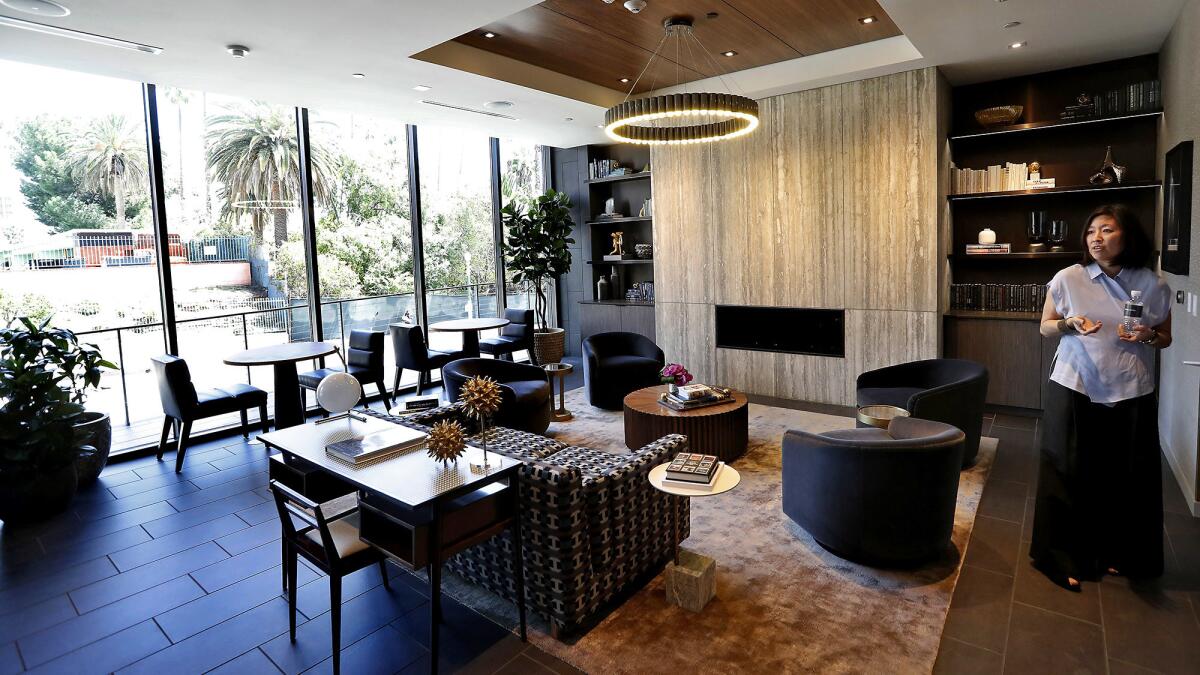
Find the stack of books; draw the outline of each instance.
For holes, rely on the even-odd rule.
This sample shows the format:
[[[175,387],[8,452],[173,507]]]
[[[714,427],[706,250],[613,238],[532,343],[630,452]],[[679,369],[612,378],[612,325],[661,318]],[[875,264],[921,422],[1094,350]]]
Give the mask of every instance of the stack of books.
[[[671,486],[694,488],[712,487],[715,483],[723,463],[718,461],[717,456],[692,453],[679,453],[667,467],[664,479],[664,485]]]
[[[1046,298],[1046,286],[1042,284],[950,284],[950,309],[1025,312],[1041,312]]]
[[[426,433],[405,427],[398,427],[359,438],[352,438],[329,444],[325,448],[327,456],[340,462],[353,466],[362,466],[375,463],[424,445],[428,437]]]
[[[1011,252],[1011,244],[1007,243],[996,243],[994,244],[967,244],[965,248],[966,255],[985,255],[1008,254]]]
[[[1096,95],[1089,102],[1066,106],[1060,114],[1060,119],[1064,121],[1074,121],[1157,111],[1162,109],[1161,86],[1160,80],[1148,80],[1131,84]]]
[[[668,392],[659,400],[660,404],[678,411],[690,410],[723,403],[729,400],[731,393],[728,389],[716,388],[701,384],[691,384],[678,387],[675,392]]]
[[[1054,186],[1053,179],[1029,180],[1029,164],[1008,162],[1003,165],[992,165],[980,170],[951,166],[951,194],[965,194],[991,192],[1018,191],[1050,187]]]

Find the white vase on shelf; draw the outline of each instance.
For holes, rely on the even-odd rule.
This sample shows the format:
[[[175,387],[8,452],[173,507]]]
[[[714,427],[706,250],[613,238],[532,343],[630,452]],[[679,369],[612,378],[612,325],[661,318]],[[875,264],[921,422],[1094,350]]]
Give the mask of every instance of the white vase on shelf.
[[[978,233],[978,243],[982,245],[990,245],[996,243],[996,235],[995,231],[989,228],[985,228]]]

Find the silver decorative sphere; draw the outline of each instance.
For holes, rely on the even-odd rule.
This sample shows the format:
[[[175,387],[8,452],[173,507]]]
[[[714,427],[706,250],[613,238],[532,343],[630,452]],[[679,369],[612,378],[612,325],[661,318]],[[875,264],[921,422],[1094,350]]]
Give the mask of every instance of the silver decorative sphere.
[[[362,396],[362,387],[356,378],[346,373],[334,373],[322,379],[316,390],[317,401],[320,406],[331,413],[342,413],[352,409],[360,400]]]

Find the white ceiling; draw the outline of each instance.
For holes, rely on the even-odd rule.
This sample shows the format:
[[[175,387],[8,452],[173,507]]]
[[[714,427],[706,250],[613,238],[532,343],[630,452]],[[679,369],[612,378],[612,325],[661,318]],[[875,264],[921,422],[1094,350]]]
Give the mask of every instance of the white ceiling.
[[[146,43],[164,48],[163,54],[151,55],[0,27],[0,58],[321,109],[338,109],[397,118],[408,122],[468,127],[501,137],[520,137],[562,147],[601,141],[602,107],[409,58],[414,54],[533,4],[535,0],[456,0],[452,2],[400,0],[62,0],[73,12],[62,20],[34,17],[0,6],[0,14]],[[731,78],[742,92],[758,97],[931,65],[941,65],[953,84],[961,84],[1158,51],[1185,0],[879,0],[905,36],[744,71]],[[421,105],[422,97],[479,109],[488,100],[512,100],[515,122]],[[252,49],[248,59],[234,60],[223,51],[226,44],[244,44]],[[1028,47],[1010,51],[1008,42],[1028,40]],[[423,95],[411,89],[419,83],[434,87]],[[1021,20],[1018,28],[1002,29],[1006,21]],[[355,71],[367,74],[364,80],[350,78]]]

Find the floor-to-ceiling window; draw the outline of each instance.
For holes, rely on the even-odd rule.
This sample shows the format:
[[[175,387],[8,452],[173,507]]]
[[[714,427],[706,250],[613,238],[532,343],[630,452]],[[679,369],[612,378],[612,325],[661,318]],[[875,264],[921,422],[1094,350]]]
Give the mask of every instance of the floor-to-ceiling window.
[[[188,362],[197,387],[213,387],[240,380],[271,392],[273,381],[270,369],[226,366],[223,359],[243,349],[312,338],[309,321],[305,254],[302,237],[299,179],[300,159],[294,108],[196,91],[159,86],[157,93],[166,213],[179,352]],[[200,428],[216,426],[237,418],[235,414],[228,419],[207,420]]]
[[[339,112],[310,111],[310,136],[314,165],[315,225],[321,290],[323,334],[326,340],[342,340],[344,347],[354,329],[386,331],[391,323],[417,323],[407,153],[406,126],[401,122]],[[384,356],[388,384],[392,387],[395,360],[389,339]],[[405,371],[402,386],[416,381],[416,372]]]
[[[422,222],[423,258],[428,319],[431,324],[449,319],[497,315],[496,280],[496,258],[493,231],[493,208],[491,192],[491,167],[489,137],[460,129],[418,126],[418,152]],[[430,334],[430,343],[435,348],[458,348],[460,337],[457,333],[435,333]]]
[[[80,332],[122,368],[104,376],[88,406],[113,415],[115,452],[153,444],[160,429],[161,410],[149,358],[167,351],[173,334],[199,388],[243,380],[271,391],[270,370],[229,367],[222,360],[243,348],[317,338],[343,343],[353,329],[385,330],[391,324],[498,315],[499,305],[530,306],[529,289],[513,284],[502,304],[497,296],[494,181],[500,202],[544,191],[541,147],[457,129],[405,127],[404,123],[332,111],[308,111],[315,243],[311,253],[305,246],[300,184],[302,158],[295,107],[163,86],[146,88],[155,96],[165,221],[155,221],[142,84],[0,61],[6,96],[0,100],[0,319],[53,316],[53,324]],[[162,231],[172,282],[160,288],[156,233]],[[457,349],[460,334],[430,333],[434,348]],[[418,194],[421,200],[420,239],[413,239],[411,204]],[[321,298],[309,298],[308,274],[316,266]],[[408,167],[409,133],[419,141],[417,163]],[[321,331],[311,325],[311,303],[321,302]],[[162,302],[170,302],[175,323],[163,327]],[[219,417],[197,427],[197,432],[234,422]],[[386,359],[390,386],[395,361],[389,344]],[[410,170],[420,174],[420,186],[410,184]],[[423,280],[414,277],[418,260],[424,268]],[[416,374],[408,372],[400,384],[412,384]],[[499,162],[492,163],[492,144],[499,148]]]
[[[499,144],[501,200],[504,205],[515,201],[527,207],[529,201],[543,194],[546,188],[543,160],[543,146],[522,140],[505,138],[499,140]],[[507,307],[534,308],[533,289],[527,284],[515,283],[512,278],[512,272],[506,265],[504,270],[506,285]],[[545,290],[552,290],[548,283]],[[552,297],[553,293],[549,292],[547,297]],[[548,318],[553,313],[548,311]]]
[[[88,394],[87,407],[110,414],[115,427],[155,419],[161,412],[148,358],[165,351],[148,186],[146,143],[141,87],[138,83],[0,60],[0,231],[0,321],[6,323],[18,315],[51,320],[53,325],[83,333],[83,340],[97,344],[106,358],[120,364],[121,370],[103,374],[99,389]]]

